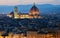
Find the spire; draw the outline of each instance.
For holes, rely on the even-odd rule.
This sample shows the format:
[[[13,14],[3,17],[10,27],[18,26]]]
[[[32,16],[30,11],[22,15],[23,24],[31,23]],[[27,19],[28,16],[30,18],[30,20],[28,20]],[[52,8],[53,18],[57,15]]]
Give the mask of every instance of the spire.
[[[37,11],[38,9],[35,4],[35,2],[34,2],[32,7],[31,10]]]
[[[34,1],[34,5],[35,7],[35,3]]]

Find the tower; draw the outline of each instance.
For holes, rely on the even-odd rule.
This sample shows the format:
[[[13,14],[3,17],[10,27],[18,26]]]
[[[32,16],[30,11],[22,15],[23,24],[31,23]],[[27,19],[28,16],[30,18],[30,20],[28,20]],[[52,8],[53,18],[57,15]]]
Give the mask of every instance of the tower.
[[[34,4],[30,10],[30,11],[29,15],[34,18],[38,18],[39,16],[39,9],[36,7],[35,2]]]
[[[18,10],[16,6],[14,8],[14,17],[15,19],[18,18]]]

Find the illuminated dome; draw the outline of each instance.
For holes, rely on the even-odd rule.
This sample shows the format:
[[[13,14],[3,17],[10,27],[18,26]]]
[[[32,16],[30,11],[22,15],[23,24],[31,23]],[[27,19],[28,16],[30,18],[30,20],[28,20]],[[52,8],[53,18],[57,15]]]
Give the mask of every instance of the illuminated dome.
[[[30,10],[30,14],[33,15],[31,14],[35,15],[39,14],[39,10],[35,5],[35,3]]]
[[[30,11],[39,11],[37,7],[34,5],[31,9]]]

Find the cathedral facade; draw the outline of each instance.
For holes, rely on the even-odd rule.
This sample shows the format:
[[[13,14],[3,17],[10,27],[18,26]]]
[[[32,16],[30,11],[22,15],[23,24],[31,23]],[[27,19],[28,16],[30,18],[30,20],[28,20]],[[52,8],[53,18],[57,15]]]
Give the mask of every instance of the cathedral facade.
[[[14,11],[9,14],[7,14],[8,17],[12,17],[16,19],[21,18],[19,19],[30,18],[41,18],[39,10],[36,6],[35,3],[30,10],[30,12],[28,13],[18,13],[18,9],[15,5],[14,10]]]

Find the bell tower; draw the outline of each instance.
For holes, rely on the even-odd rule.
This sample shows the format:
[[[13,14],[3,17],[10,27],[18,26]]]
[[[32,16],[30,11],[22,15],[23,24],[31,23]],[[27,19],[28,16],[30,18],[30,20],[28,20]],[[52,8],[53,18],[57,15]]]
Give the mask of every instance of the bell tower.
[[[15,19],[18,18],[18,10],[16,6],[14,8],[14,17]]]

